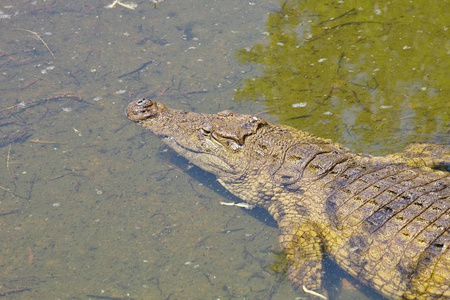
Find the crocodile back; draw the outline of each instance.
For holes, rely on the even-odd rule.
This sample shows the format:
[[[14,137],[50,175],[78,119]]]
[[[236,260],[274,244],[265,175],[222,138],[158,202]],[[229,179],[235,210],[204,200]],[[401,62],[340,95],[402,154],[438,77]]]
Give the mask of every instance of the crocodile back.
[[[439,299],[450,295],[450,255],[449,250],[450,238],[449,234],[450,220],[450,176],[444,172],[434,172],[401,164],[395,164],[387,162],[374,162],[370,163],[347,163],[333,180],[327,184],[331,191],[326,200],[326,213],[335,233],[323,237],[328,253],[342,268],[369,285],[374,287],[390,298],[403,297],[407,299],[418,299],[432,295]]]

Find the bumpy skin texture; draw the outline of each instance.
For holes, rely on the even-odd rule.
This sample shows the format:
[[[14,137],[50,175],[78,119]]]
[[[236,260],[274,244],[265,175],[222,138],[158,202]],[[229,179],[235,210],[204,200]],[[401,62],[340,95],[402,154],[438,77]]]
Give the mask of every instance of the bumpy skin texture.
[[[413,166],[420,167],[427,167],[432,168],[438,170],[450,171],[450,145],[437,144],[423,143],[411,144],[407,149],[406,148],[403,152],[390,155],[388,157]]]
[[[216,175],[220,183],[231,192],[250,204],[255,204],[267,209],[279,224],[279,241],[287,256],[288,262],[288,276],[297,290],[305,288],[325,295],[322,285],[322,260],[325,255],[331,258],[343,269],[363,283],[372,287],[388,298],[397,299],[440,299],[450,297],[450,234],[450,176],[448,172],[415,167],[399,162],[398,157],[385,158],[356,154],[338,144],[286,126],[270,124],[258,117],[225,111],[215,114],[205,114],[169,109],[162,104],[144,98],[128,104],[127,116],[158,135],[172,148],[198,166]]]

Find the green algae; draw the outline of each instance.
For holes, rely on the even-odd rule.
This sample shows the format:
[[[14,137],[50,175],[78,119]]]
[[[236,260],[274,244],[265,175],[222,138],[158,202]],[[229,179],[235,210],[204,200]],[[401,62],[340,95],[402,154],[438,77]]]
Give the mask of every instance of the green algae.
[[[263,99],[270,108],[270,112],[278,115],[280,122],[324,136],[332,138],[359,150],[381,152],[399,149],[415,140],[447,135],[450,122],[449,109],[449,81],[448,70],[450,66],[449,54],[450,49],[447,15],[450,6],[448,2],[404,1],[386,1],[281,1],[279,10],[269,14],[266,32],[268,42],[237,51],[236,57],[242,62],[262,64],[262,75],[248,78],[235,94],[236,99]],[[386,136],[393,140],[387,142]]]

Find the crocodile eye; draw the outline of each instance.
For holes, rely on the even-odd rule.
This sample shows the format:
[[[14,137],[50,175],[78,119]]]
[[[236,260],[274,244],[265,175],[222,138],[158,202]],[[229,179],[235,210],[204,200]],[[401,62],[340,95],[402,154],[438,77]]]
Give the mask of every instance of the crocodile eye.
[[[203,126],[205,127],[200,128],[200,131],[202,135],[207,136],[211,134],[212,130],[211,126],[207,125]]]

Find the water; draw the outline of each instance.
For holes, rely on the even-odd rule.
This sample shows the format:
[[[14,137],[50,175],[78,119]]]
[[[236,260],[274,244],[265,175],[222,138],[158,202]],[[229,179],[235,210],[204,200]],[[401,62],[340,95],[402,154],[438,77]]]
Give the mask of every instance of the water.
[[[319,35],[313,25],[333,16],[340,16],[351,8],[315,7],[308,2],[281,4],[277,1],[255,2],[229,1],[164,1],[154,8],[152,1],[139,1],[135,11],[121,6],[105,8],[110,1],[3,1],[0,7],[0,134],[0,295],[8,295],[9,299],[270,299],[294,299],[298,296],[283,277],[275,272],[278,261],[277,230],[269,216],[258,210],[249,212],[237,208],[220,206],[219,202],[232,197],[219,188],[212,177],[179,158],[160,141],[125,118],[124,110],[129,101],[149,95],[170,107],[206,112],[232,109],[246,114],[269,110],[264,119],[288,124],[337,140],[354,149],[379,154],[397,151],[411,141],[425,138],[442,141],[448,138],[449,118],[445,52],[442,48],[448,47],[448,31],[430,11],[415,10],[414,15],[424,23],[423,31],[434,33],[423,38],[419,45],[434,44],[429,55],[423,48],[415,51],[426,54],[418,67],[421,71],[419,77],[405,78],[406,70],[396,74],[402,65],[401,61],[387,71],[388,79],[377,78],[377,89],[359,88],[360,83],[376,84],[361,63],[369,55],[330,50],[328,44],[295,44],[279,40],[288,33],[300,40],[308,34]],[[336,77],[336,65],[344,52],[353,61],[342,63],[342,69],[354,68],[354,77]],[[351,30],[338,35],[343,47],[362,44]],[[364,297],[345,281],[340,300]],[[263,55],[247,57],[241,53],[253,53],[258,46],[262,49],[271,43],[283,50],[278,54],[271,48]],[[384,16],[384,22],[393,24],[403,15],[397,9],[397,15]],[[376,41],[378,27],[369,27],[364,34]],[[266,82],[251,89],[249,82]],[[377,11],[370,2],[362,8]],[[397,77],[402,80],[386,88]]]
[[[446,70],[450,65],[448,57],[449,34],[443,11],[450,12],[450,6],[439,2],[432,6],[423,1],[398,1],[394,3],[387,1],[363,1],[356,4],[352,1],[327,2],[323,1],[286,1],[279,10],[269,15],[265,42],[239,51],[237,57],[243,62],[257,62],[263,69],[263,74],[247,78],[236,95],[238,99],[264,99],[271,112],[279,116],[279,121],[338,141],[356,150],[378,154],[399,151],[412,142],[436,140],[449,144],[450,138],[449,93],[448,88],[449,78]]]

